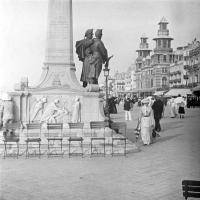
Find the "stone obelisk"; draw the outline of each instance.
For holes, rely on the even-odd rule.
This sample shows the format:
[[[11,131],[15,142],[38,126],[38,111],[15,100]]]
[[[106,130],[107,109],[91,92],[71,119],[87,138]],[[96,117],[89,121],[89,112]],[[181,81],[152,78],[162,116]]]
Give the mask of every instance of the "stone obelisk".
[[[16,121],[20,121],[21,125],[30,122],[40,122],[44,117],[45,113],[51,113],[50,110],[54,102],[60,102],[58,106],[60,109],[54,121],[66,124],[72,120],[72,115],[74,111],[74,105],[77,99],[79,99],[81,104],[80,117],[81,121],[87,126],[91,120],[97,121],[101,121],[105,119],[105,116],[103,110],[103,103],[102,94],[99,92],[89,92],[81,86],[76,77],[75,72],[76,68],[73,59],[73,35],[72,12],[72,0],[48,0],[48,14],[47,37],[45,50],[45,60],[41,78],[39,84],[35,87],[28,87],[23,90],[16,91],[13,95],[13,99],[16,105],[15,116]],[[45,122],[49,122],[47,119]]]
[[[83,90],[76,78],[75,71],[75,65],[73,59],[73,32],[72,9],[72,0],[48,0],[48,20],[47,35],[45,56],[45,60],[42,75],[40,81],[39,88],[53,87],[65,87],[69,89],[76,90]]]

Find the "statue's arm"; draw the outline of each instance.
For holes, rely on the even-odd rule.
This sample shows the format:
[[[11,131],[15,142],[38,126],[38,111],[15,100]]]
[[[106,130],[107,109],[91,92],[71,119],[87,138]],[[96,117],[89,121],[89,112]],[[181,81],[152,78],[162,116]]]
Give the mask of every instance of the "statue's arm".
[[[85,48],[87,48],[91,46],[94,42],[94,40],[92,39],[87,39],[89,40],[85,40],[84,43]]]
[[[107,61],[108,57],[107,49],[105,47],[103,43],[104,42],[100,42],[99,45],[99,49],[102,56],[102,58],[104,63]]]

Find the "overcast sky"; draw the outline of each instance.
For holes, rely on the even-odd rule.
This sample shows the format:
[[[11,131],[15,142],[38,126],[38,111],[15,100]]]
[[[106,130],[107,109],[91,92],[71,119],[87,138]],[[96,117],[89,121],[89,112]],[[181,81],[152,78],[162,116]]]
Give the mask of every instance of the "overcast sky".
[[[114,54],[114,58],[110,61],[111,75],[117,70],[121,72],[126,70],[134,62],[137,55],[136,52],[139,46],[141,34],[145,33],[148,38],[151,50],[155,47],[155,43],[152,39],[157,36],[158,23],[163,16],[167,19],[169,23],[168,27],[171,35],[174,39],[172,42],[172,47],[184,46],[195,38],[200,39],[200,0],[189,1],[183,0],[73,0],[73,37],[74,42],[83,38],[85,30],[89,28],[95,29],[99,28],[103,28],[103,41],[110,55]],[[47,0],[0,0],[0,76],[0,88],[12,88],[15,83],[20,81],[21,77],[27,76],[31,85],[37,84],[41,75],[44,59],[45,45],[47,22]],[[81,71],[82,63],[77,59],[77,55],[74,53],[74,60],[77,70],[76,74],[79,81]],[[102,76],[99,80],[103,80]]]

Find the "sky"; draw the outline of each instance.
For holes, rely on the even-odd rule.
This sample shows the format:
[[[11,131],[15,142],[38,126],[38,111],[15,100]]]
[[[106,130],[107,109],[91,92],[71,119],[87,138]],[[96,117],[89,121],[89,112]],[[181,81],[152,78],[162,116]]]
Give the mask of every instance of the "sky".
[[[155,48],[155,41],[152,40],[157,34],[159,22],[163,16],[169,21],[168,27],[170,34],[174,39],[171,46],[175,49],[180,46],[185,46],[195,38],[200,41],[200,25],[199,21],[200,17],[200,0],[73,0],[73,47],[76,41],[82,39],[86,30],[90,28],[97,29],[103,29],[103,35],[102,40],[104,43],[109,55],[114,55],[109,65],[112,75],[117,71],[121,72],[125,71],[134,63],[137,56],[136,50],[139,48],[140,38],[144,33],[149,38],[148,41],[151,49]],[[47,24],[47,0],[0,0],[0,77],[0,89],[5,90],[11,90],[14,84],[20,81],[21,77],[28,77],[29,85],[36,85],[39,81],[45,57],[45,48]],[[74,60],[76,68],[76,74],[78,81],[80,78],[82,64],[77,58],[77,56],[74,52]],[[102,73],[99,81],[103,82],[104,78]]]

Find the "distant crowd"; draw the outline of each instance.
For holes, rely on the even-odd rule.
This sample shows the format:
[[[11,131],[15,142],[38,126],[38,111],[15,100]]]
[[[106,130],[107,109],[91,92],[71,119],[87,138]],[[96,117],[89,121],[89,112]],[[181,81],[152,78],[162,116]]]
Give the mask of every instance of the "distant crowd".
[[[137,135],[136,140],[140,136],[144,144],[144,145],[148,145],[152,143],[156,137],[161,136],[157,133],[161,131],[160,119],[164,116],[165,112],[165,107],[168,105],[170,108],[170,112],[169,114],[172,119],[178,117],[182,120],[185,116],[185,108],[194,108],[200,106],[200,97],[194,96],[189,96],[185,97],[180,95],[173,97],[155,96],[151,96],[144,98],[138,98],[135,96],[128,95],[124,95],[124,97],[118,97],[110,96],[108,100],[108,112],[111,114],[117,114],[117,109],[116,105],[122,104],[123,106],[126,121],[132,121],[131,113],[132,107],[136,106],[140,107],[140,113],[139,113],[137,126],[135,132]]]

